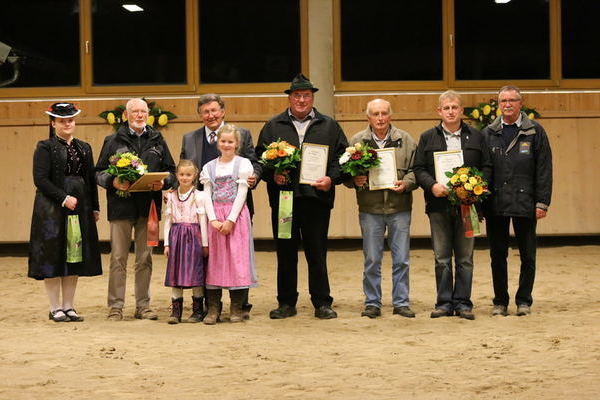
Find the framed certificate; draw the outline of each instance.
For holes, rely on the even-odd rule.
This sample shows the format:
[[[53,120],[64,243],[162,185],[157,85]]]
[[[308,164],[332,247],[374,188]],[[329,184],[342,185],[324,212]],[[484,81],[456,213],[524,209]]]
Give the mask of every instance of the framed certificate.
[[[316,182],[320,178],[326,175],[328,158],[328,146],[324,145],[308,143],[303,143],[302,148],[302,156],[300,168],[300,176],[299,183],[304,184],[311,184]]]
[[[378,190],[387,189],[395,187],[395,183],[397,180],[397,172],[395,152],[395,148],[375,149],[381,161],[380,165],[369,170],[369,190]]]
[[[149,186],[153,182],[162,180],[169,176],[170,172],[148,172],[140,177],[139,179],[132,183],[128,191],[131,192],[143,192],[151,190]]]
[[[446,176],[445,172],[452,172],[453,168],[459,167],[464,164],[463,154],[462,150],[453,150],[449,151],[435,152],[433,154],[435,170],[435,178],[437,182],[445,186],[450,178]]]

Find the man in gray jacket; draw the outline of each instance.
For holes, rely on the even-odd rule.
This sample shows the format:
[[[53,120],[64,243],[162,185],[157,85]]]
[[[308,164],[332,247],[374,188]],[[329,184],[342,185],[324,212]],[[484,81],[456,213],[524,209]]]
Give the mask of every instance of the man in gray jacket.
[[[351,137],[350,146],[363,141],[375,149],[394,148],[397,178],[392,188],[372,191],[368,189],[368,176],[356,176],[346,182],[347,186],[356,188],[356,195],[359,208],[359,219],[363,240],[364,265],[363,286],[365,297],[365,308],[361,314],[372,319],[381,315],[382,298],[381,289],[381,264],[384,248],[384,239],[386,228],[388,233],[388,242],[392,255],[392,289],[393,313],[412,319],[416,314],[409,308],[409,250],[412,201],[412,192],[417,186],[412,168],[416,145],[414,141],[408,133],[391,125],[392,110],[389,101],[377,99],[368,102],[366,111],[369,127]]]

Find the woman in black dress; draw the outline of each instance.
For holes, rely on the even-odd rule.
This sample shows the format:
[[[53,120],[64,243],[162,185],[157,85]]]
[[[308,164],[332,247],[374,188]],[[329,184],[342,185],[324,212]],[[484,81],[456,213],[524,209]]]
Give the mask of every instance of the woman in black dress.
[[[33,161],[33,174],[36,191],[31,228],[28,277],[44,281],[50,304],[49,318],[55,322],[72,321],[83,321],[83,317],[79,316],[75,310],[73,303],[78,277],[101,275],[102,271],[96,223],[99,217],[99,206],[92,151],[89,144],[73,137],[75,126],[74,117],[82,111],[70,103],[54,103],[46,112],[50,117],[50,132],[49,139],[38,142]],[[68,222],[73,228],[70,233],[81,231],[80,240],[69,240],[71,252],[67,251],[67,238],[78,238],[77,234],[68,235]],[[60,298],[62,288],[62,303]]]

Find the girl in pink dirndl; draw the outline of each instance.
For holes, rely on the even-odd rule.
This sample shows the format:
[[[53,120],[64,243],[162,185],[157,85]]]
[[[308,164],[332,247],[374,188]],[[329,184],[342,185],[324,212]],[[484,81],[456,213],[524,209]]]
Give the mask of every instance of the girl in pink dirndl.
[[[208,313],[204,320],[205,324],[214,325],[219,317],[222,289],[229,289],[231,299],[230,322],[242,322],[242,303],[249,288],[257,285],[250,215],[246,203],[246,198],[248,189],[247,178],[253,174],[253,168],[249,160],[235,154],[240,145],[240,132],[234,125],[228,124],[222,127],[217,134],[218,146],[221,156],[204,165],[200,178],[207,199],[206,211],[209,222],[208,235],[210,246],[210,254],[207,267],[205,284],[208,303]]]
[[[205,200],[204,193],[196,189],[198,176],[198,169],[191,160],[180,160],[176,170],[176,176],[179,183],[178,189],[167,194],[167,203],[165,208],[164,229],[164,252],[167,257],[167,265],[165,281],[165,286],[172,287],[172,313],[168,320],[169,325],[181,322],[183,307],[183,288],[192,288],[192,314],[186,322],[199,322],[204,318],[203,303],[203,296],[205,276],[204,258],[208,256],[207,223],[205,211]]]

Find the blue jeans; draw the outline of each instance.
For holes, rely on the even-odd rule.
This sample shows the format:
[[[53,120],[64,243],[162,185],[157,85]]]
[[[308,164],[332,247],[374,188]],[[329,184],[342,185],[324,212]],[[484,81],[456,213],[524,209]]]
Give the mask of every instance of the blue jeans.
[[[388,244],[391,250],[392,258],[392,298],[394,307],[409,306],[409,252],[411,211],[405,211],[392,214],[375,214],[360,212],[359,219],[363,240],[364,263],[363,286],[365,297],[365,305],[381,308],[382,303],[381,282],[381,264],[383,255],[386,227],[388,232]]]
[[[470,299],[471,295],[473,271],[473,258],[474,238],[465,238],[463,223],[458,210],[451,208],[442,211],[429,213],[432,242],[434,252],[437,295],[436,308],[443,309],[447,311],[471,310],[473,305]],[[453,271],[452,258],[453,254],[456,274],[453,280]]]

